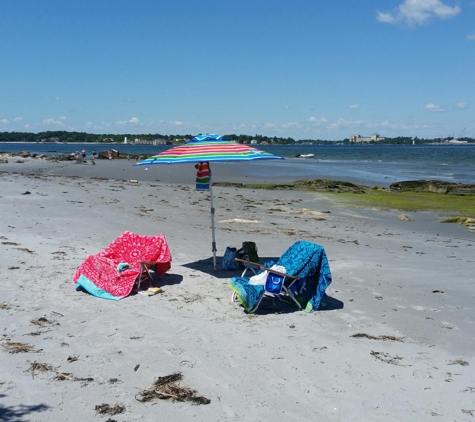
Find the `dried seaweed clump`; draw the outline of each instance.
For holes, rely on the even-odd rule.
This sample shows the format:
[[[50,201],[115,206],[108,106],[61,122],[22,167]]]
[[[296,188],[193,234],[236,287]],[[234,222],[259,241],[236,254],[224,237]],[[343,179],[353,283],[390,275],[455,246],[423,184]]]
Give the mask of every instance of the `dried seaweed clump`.
[[[62,372],[48,364],[33,362],[30,367],[26,372],[31,372],[33,377],[37,371],[42,373],[47,372],[53,372],[57,375],[52,379],[59,381],[70,381],[91,382],[95,379],[88,377],[90,378],[81,378],[77,377],[70,373]]]
[[[86,378],[82,378],[76,377],[72,374],[71,373],[67,373],[56,370],[53,371],[57,374],[56,375],[53,379],[59,381],[75,381],[86,382],[90,382],[94,381],[94,379],[90,377]]]
[[[4,351],[11,354],[22,353],[37,353],[41,351],[41,349],[35,349],[32,345],[24,343],[14,342],[7,342],[7,343],[3,345],[3,347]]]
[[[108,404],[103,404],[99,405],[96,405],[95,408],[96,413],[104,415],[114,415],[122,413],[124,413],[126,409],[125,406],[117,404],[113,406],[111,406]]]
[[[196,391],[178,384],[178,382],[182,380],[183,377],[181,373],[175,373],[170,375],[158,378],[150,389],[143,389],[136,397],[137,400],[141,402],[146,402],[158,399],[182,402],[189,401],[196,405],[209,404],[210,400],[203,396],[198,395]]]
[[[51,371],[53,370],[52,366],[44,363],[40,363],[36,361],[30,364],[30,368],[25,371],[26,372],[31,372],[32,374],[33,379],[36,373],[36,372],[40,372],[44,373],[45,372]]]
[[[450,365],[454,365],[457,364],[463,366],[469,366],[469,362],[466,361],[461,359],[457,359],[457,360],[452,361],[448,364]]]
[[[59,323],[55,321],[51,321],[44,317],[39,317],[41,318],[36,318],[30,321],[33,324],[37,325],[41,327],[55,325],[59,325]]]
[[[353,335],[350,337],[359,338],[365,338],[375,340],[391,341],[404,342],[403,338],[387,335],[383,335],[375,336],[364,333],[358,333]]]
[[[402,358],[398,356],[391,356],[388,354],[383,352],[371,351],[371,355],[375,357],[377,359],[383,362],[399,366],[406,366],[401,364],[398,362],[403,359]]]

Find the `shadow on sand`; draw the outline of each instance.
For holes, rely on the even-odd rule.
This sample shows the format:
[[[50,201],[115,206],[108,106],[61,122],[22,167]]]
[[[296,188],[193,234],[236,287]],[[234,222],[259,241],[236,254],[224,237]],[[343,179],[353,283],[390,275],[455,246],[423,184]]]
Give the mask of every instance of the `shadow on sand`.
[[[217,270],[215,271],[213,267],[213,258],[208,258],[204,259],[182,265],[184,267],[202,272],[210,275],[216,278],[223,279],[229,279],[236,276],[241,276],[243,269],[236,264],[237,269],[233,271],[231,270],[222,270],[222,257],[217,257]],[[272,260],[277,262],[278,258],[272,257],[260,257],[259,262],[262,264]],[[245,276],[252,275],[250,272]]]
[[[0,404],[0,421],[18,422],[36,420],[38,418],[30,414],[38,412],[42,412],[50,409],[50,406],[44,404],[34,405],[20,405],[7,407]],[[5,397],[5,395],[0,395],[0,397]]]

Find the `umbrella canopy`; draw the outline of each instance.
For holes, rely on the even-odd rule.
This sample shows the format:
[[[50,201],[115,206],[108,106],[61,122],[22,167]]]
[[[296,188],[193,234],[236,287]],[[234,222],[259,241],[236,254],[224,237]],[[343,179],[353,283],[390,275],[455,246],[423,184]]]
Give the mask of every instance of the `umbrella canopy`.
[[[246,161],[273,159],[284,159],[271,153],[265,152],[251,146],[229,141],[222,136],[216,135],[199,135],[182,145],[174,147],[140,162],[134,165],[167,164],[176,164],[206,162],[223,162]]]
[[[139,166],[143,165],[148,166],[158,164],[165,164],[208,163],[206,168],[209,169],[209,162],[231,162],[248,161],[272,159],[283,159],[283,158],[267,152],[262,151],[250,145],[245,145],[229,141],[225,137],[214,134],[206,134],[197,136],[180,146],[173,147],[163,152],[135,164],[133,166]],[[209,185],[211,209],[212,239],[213,264],[216,271],[216,249],[214,219],[215,210],[213,206],[211,175],[209,170]]]

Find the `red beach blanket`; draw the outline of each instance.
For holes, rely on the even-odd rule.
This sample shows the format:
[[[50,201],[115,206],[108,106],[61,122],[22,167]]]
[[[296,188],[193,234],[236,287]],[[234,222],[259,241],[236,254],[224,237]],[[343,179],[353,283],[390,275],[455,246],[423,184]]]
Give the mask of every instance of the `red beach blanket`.
[[[116,300],[129,295],[140,272],[140,261],[153,262],[155,273],[159,276],[164,275],[171,267],[171,255],[164,235],[148,236],[143,236],[126,231],[106,248],[95,255],[91,255],[80,265],[73,278],[73,282],[79,284],[95,296]],[[122,271],[118,270],[119,264],[128,264],[128,268]]]

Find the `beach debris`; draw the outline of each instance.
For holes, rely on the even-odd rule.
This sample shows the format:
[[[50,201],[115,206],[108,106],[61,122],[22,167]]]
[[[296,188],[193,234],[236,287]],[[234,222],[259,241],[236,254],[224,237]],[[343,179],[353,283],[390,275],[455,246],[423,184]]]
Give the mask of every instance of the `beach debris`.
[[[4,303],[5,302],[0,302],[0,309],[5,309],[5,310],[9,309],[9,308],[8,304]]]
[[[36,353],[41,352],[42,349],[36,349],[31,345],[26,343],[14,342],[8,342],[3,345],[3,347],[4,351],[11,354],[22,353]]]
[[[13,266],[9,266],[8,269],[11,270],[16,270],[21,268],[19,267]]]
[[[404,221],[410,221],[410,218],[405,214],[400,214],[398,217],[399,220]]]
[[[113,405],[115,406],[111,406],[108,404],[103,404],[99,405],[96,405],[95,408],[96,414],[109,415],[114,415],[124,413],[126,409],[125,406],[118,404]]]
[[[439,293],[443,294],[445,292],[441,290],[433,290],[432,293]]]
[[[107,381],[111,384],[114,384],[118,382],[119,380],[116,378],[111,378]]]
[[[139,369],[140,365],[141,364],[137,364],[134,368],[135,373],[138,369]]]
[[[44,317],[39,317],[41,318],[35,318],[29,322],[31,323],[39,326],[42,327],[50,325],[60,325],[59,323],[55,321],[51,321]]]
[[[67,362],[74,362],[78,360],[79,359],[75,356],[70,356],[67,358]]]
[[[469,362],[466,361],[461,359],[457,359],[457,360],[452,361],[448,364],[451,365],[455,365],[457,364],[463,366],[469,366]]]
[[[31,194],[31,192],[27,191],[26,191],[23,193],[21,194],[24,195]]]
[[[63,255],[61,256],[67,255],[67,253],[63,251],[57,251],[50,253],[53,255]]]
[[[17,250],[31,254],[36,254],[35,252],[26,248],[16,248]]]
[[[381,361],[386,363],[391,364],[398,366],[406,366],[400,364],[399,361],[402,360],[402,357],[396,356],[391,356],[387,353],[374,351],[372,349],[371,354],[372,356]]]
[[[174,402],[182,402],[189,401],[196,405],[207,404],[211,402],[208,398],[198,395],[196,391],[178,384],[178,382],[182,380],[183,375],[178,372],[173,374],[158,378],[150,389],[143,389],[134,397],[140,402],[148,402],[155,399],[168,400]]]
[[[373,340],[392,341],[400,342],[404,342],[403,338],[389,335],[381,335],[375,336],[364,333],[357,333],[352,335],[349,337],[360,338],[364,338]]]
[[[462,413],[469,414],[473,417],[474,415],[475,409],[471,410],[463,409],[461,409]]]
[[[53,367],[50,365],[44,363],[40,363],[35,361],[36,362],[34,362],[30,364],[30,368],[23,372],[31,372],[32,374],[33,379],[34,377],[36,372],[40,372],[42,373],[50,371],[53,371]]]
[[[38,336],[50,331],[51,330],[48,330],[44,331],[36,331],[24,334],[22,335],[26,336],[24,335],[33,336]]]
[[[133,184],[138,183],[138,180],[132,179],[128,181],[131,183],[135,183]]]
[[[6,242],[2,242],[2,245],[15,246],[19,246],[19,243],[8,241]]]
[[[90,382],[94,381],[94,379],[90,377],[86,378],[82,378],[76,377],[73,374],[69,373],[62,372],[55,369],[52,370],[56,373],[56,376],[52,379],[59,381],[65,381],[63,380],[71,381]]]

